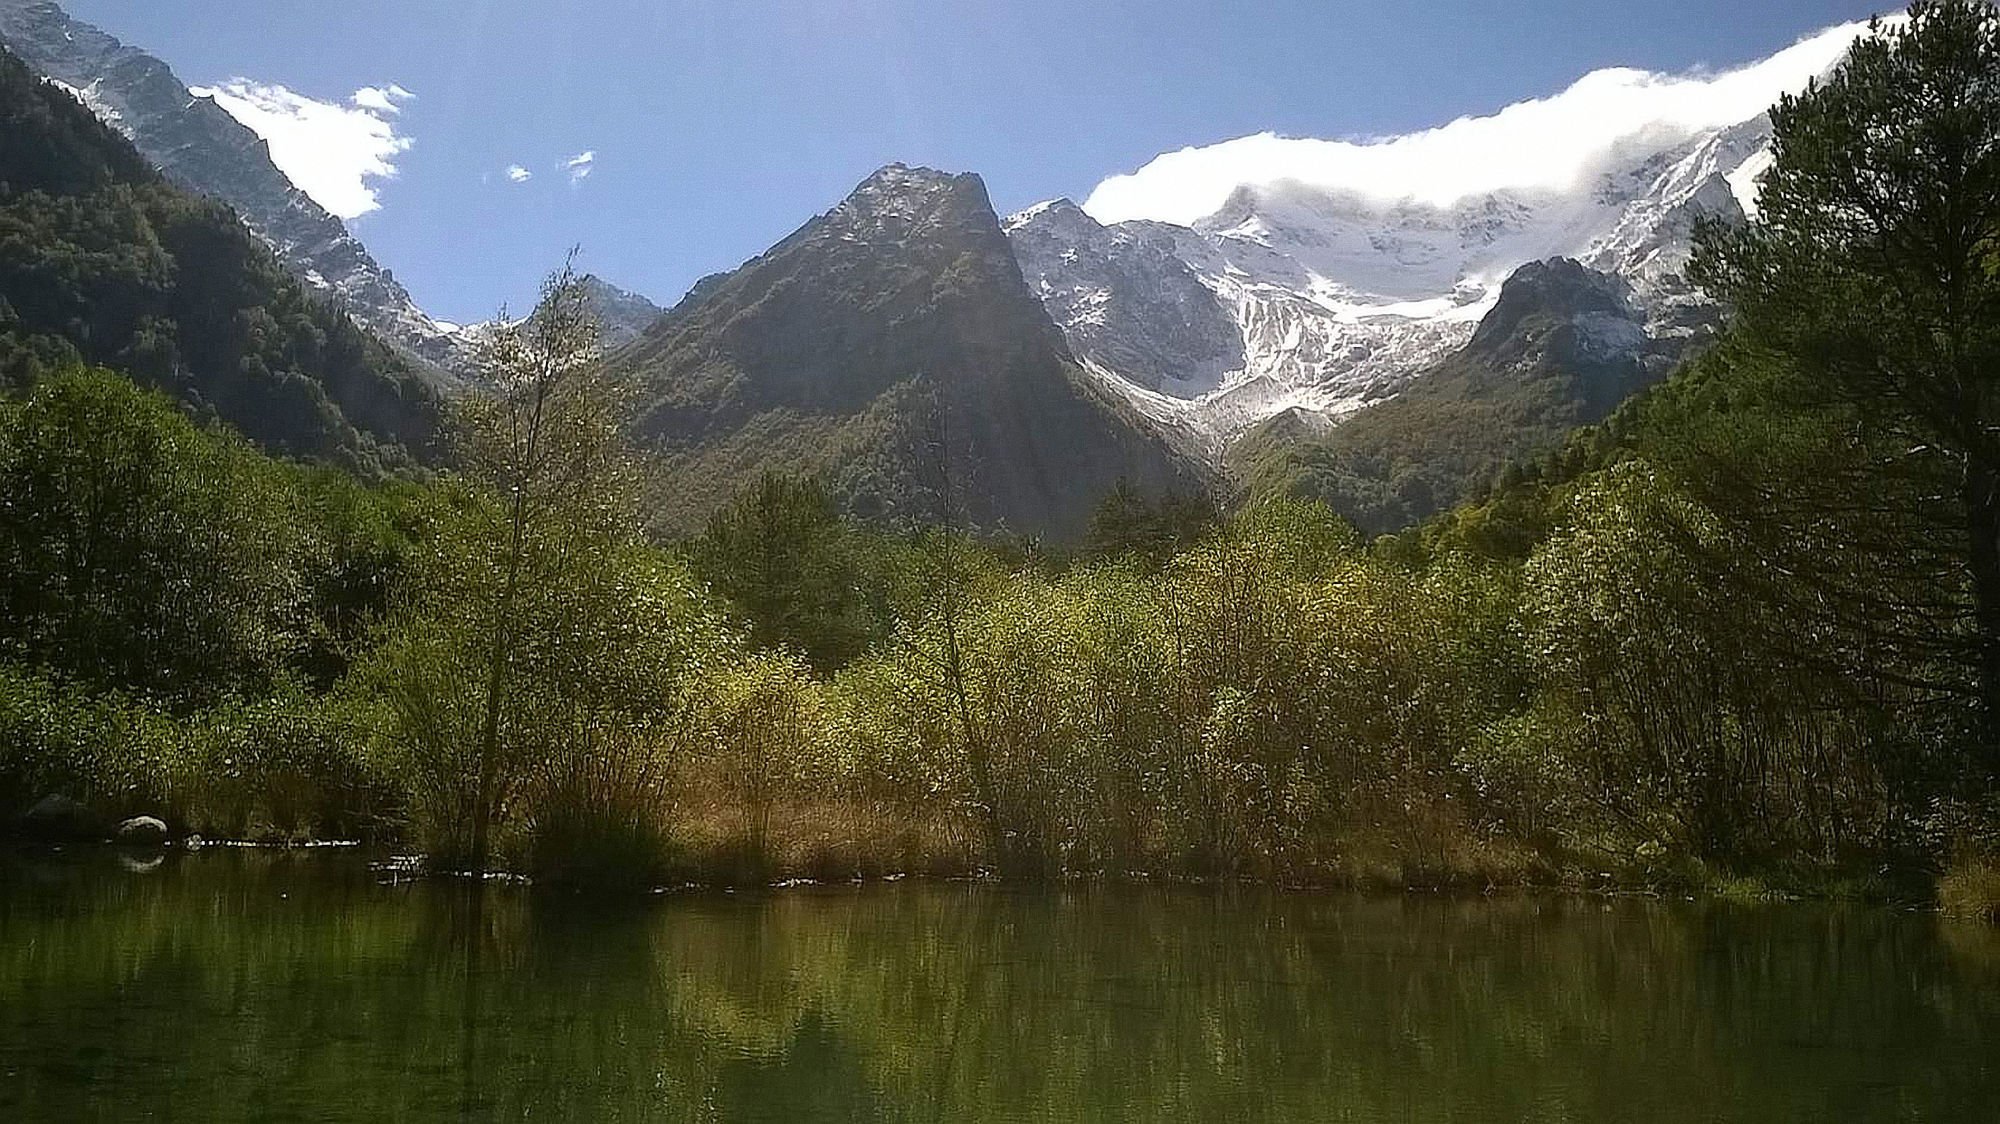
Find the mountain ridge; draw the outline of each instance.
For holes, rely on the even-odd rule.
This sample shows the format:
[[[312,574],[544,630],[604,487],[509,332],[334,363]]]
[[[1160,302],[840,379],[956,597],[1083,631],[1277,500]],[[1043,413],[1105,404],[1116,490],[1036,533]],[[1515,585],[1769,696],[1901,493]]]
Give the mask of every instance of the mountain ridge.
[[[1597,415],[1602,387],[1638,385],[1714,330],[1721,314],[1684,276],[1697,222],[1742,221],[1755,210],[1756,176],[1769,163],[1769,120],[1762,113],[1732,125],[1619,140],[1576,186],[1499,188],[1440,203],[1293,182],[1239,183],[1214,210],[1183,225],[1142,218],[1102,224],[1081,205],[1059,198],[998,219],[980,180],[891,163],[836,205],[735,270],[701,279],[670,310],[594,277],[583,278],[613,361],[648,385],[643,431],[687,467],[731,479],[791,458],[842,473],[861,507],[908,508],[912,496],[862,498],[917,441],[909,431],[925,394],[990,427],[960,466],[1006,481],[982,516],[1006,525],[1075,528],[1082,498],[1101,490],[1104,464],[1119,461],[1153,487],[1234,475],[1255,491],[1298,465],[1333,459],[1397,497],[1380,510],[1426,511],[1500,453],[1519,453],[1561,419]],[[49,0],[0,0],[0,39],[25,39],[45,74],[129,138],[174,179],[231,203],[301,278],[464,390],[483,329],[431,320],[342,224],[289,183],[254,133],[179,83],[166,64],[66,15]],[[1063,403],[1061,431],[1112,451],[1069,456],[1019,421],[1035,413],[997,371]],[[1426,449],[1448,467],[1411,487],[1410,457]],[[1460,437],[1466,448],[1434,447],[1438,434],[1500,424],[1515,432]],[[1415,431],[1422,436],[1401,454],[1381,447],[1382,436]],[[666,502],[665,517],[684,526],[698,508]],[[1558,328],[1523,342],[1522,318]],[[989,307],[948,299],[959,281]],[[1023,465],[1069,465],[1047,480]],[[797,273],[826,290],[820,304]],[[961,193],[967,206],[934,206]]]
[[[430,461],[443,418],[435,387],[417,375],[405,359],[306,290],[223,203],[190,193],[164,176],[100,119],[0,47],[0,245],[0,384],[31,384],[45,373],[84,363],[108,366],[181,399],[195,414],[217,417],[274,452],[337,463],[368,473]]]
[[[683,479],[737,481],[772,467],[828,473],[851,511],[896,521],[938,515],[946,463],[953,502],[973,524],[1059,538],[1081,535],[1099,499],[1122,479],[1153,492],[1194,484],[1189,470],[1158,436],[1080,369],[1041,303],[1028,290],[979,176],[890,164],[867,178],[842,200],[742,267],[701,283],[613,360],[646,400],[637,427]],[[727,497],[685,492],[661,498],[662,517],[685,528]]]
[[[1629,282],[1651,339],[1691,334],[1709,327],[1714,313],[1684,277],[1694,227],[1699,220],[1743,221],[1754,206],[1755,175],[1768,160],[1769,121],[1760,114],[1735,125],[1696,132],[1671,143],[1633,144],[1621,160],[1570,190],[1502,189],[1469,196],[1449,205],[1390,200],[1289,182],[1237,186],[1218,210],[1186,227],[1145,219],[1103,224],[1064,199],[1011,215],[1006,225],[1026,273],[1080,358],[1112,388],[1163,425],[1193,434],[1187,445],[1216,459],[1261,421],[1297,409],[1338,419],[1391,398],[1470,340],[1514,271],[1532,262],[1567,258]],[[1202,324],[1193,344],[1176,353],[1158,346],[1174,310],[1161,305],[1156,290],[1186,277],[1209,291],[1221,316],[1183,298],[1174,307],[1200,309]]]
[[[51,0],[0,0],[0,40],[34,71],[64,87],[178,184],[229,204],[306,285],[339,301],[357,320],[433,368],[456,373],[467,365],[471,355],[459,332],[426,314],[389,270],[379,264],[342,222],[297,188],[271,160],[267,143],[210,99],[194,95],[165,62],[88,23],[73,18]]]

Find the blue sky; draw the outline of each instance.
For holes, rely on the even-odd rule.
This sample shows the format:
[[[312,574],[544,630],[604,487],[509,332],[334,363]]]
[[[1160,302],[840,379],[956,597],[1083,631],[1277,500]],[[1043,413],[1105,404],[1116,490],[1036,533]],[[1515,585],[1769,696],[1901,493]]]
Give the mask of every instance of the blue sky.
[[[585,267],[668,304],[701,275],[737,265],[830,205],[877,166],[893,160],[980,172],[1002,213],[1060,194],[1084,200],[1106,178],[1137,170],[1162,153],[1262,132],[1336,140],[1401,134],[1560,92],[1588,72],[1612,66],[1667,72],[1731,68],[1764,58],[1817,30],[1880,10],[1863,0],[1428,2],[1269,0],[1235,4],[1150,0],[451,0],[64,0],[71,13],[166,59],[190,86],[217,86],[285,113],[304,102],[272,102],[271,86],[354,111],[356,90],[371,111],[334,124],[313,154],[330,161],[380,159],[395,175],[346,181],[353,228],[434,315],[468,321],[524,300],[571,243],[583,247]]]

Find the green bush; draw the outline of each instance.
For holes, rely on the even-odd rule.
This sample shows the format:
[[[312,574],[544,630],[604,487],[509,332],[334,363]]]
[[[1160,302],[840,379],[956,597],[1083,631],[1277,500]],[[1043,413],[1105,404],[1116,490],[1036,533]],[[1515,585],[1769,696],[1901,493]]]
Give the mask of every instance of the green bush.
[[[0,816],[14,815],[43,794],[58,793],[84,802],[109,818],[142,813],[163,816],[174,829],[227,838],[290,839],[380,836],[395,831],[401,816],[398,788],[368,754],[368,733],[373,721],[369,703],[290,690],[253,703],[227,702],[177,713],[128,694],[89,692],[16,667],[0,664],[0,787],[20,806],[0,808]]]

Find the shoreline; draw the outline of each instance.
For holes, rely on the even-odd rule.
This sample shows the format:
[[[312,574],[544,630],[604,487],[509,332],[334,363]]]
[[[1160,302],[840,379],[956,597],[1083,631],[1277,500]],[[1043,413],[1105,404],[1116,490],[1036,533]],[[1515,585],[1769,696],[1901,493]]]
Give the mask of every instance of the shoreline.
[[[328,853],[362,856],[372,871],[395,874],[383,887],[421,882],[468,883],[477,880],[526,889],[543,896],[615,904],[694,894],[764,894],[798,890],[863,889],[902,884],[978,885],[1009,889],[1058,890],[1093,887],[1159,888],[1294,896],[1349,895],[1374,898],[1427,897],[1466,900],[1526,896],[1645,900],[1663,903],[1757,905],[1851,905],[1900,913],[1928,914],[1973,925],[1992,922],[1952,914],[1932,895],[1898,893],[1885,886],[1874,891],[1837,879],[1818,889],[1779,885],[1758,876],[1732,876],[1711,887],[1582,878],[1516,879],[1476,884],[1475,880],[1455,879],[1432,883],[1371,878],[1310,880],[1194,875],[1140,871],[1010,875],[988,868],[953,871],[891,871],[842,877],[781,874],[765,880],[692,877],[645,887],[587,890],[561,884],[538,884],[530,874],[497,867],[483,874],[428,866],[423,854],[362,840],[317,840],[286,842],[250,839],[202,839],[192,847],[178,840],[162,845],[123,844],[112,840],[54,842],[0,836],[0,853],[40,855],[73,859],[97,855],[156,859],[197,857],[205,852],[278,855]]]

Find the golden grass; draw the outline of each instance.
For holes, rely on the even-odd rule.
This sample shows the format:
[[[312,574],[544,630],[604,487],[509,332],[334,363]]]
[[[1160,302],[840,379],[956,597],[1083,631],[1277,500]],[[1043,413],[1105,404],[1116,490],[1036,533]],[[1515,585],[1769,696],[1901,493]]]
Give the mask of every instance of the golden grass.
[[[2000,862],[1989,856],[1979,855],[1960,855],[1938,880],[1938,903],[1946,915],[1957,918],[2000,924]]]
[[[751,816],[741,806],[719,798],[683,802],[677,810],[670,836],[673,874],[678,881],[750,886],[790,880],[847,881],[903,874],[954,878],[979,872],[983,864],[970,827],[948,812],[913,816],[861,800],[837,797],[779,801],[771,809],[760,841]]]

